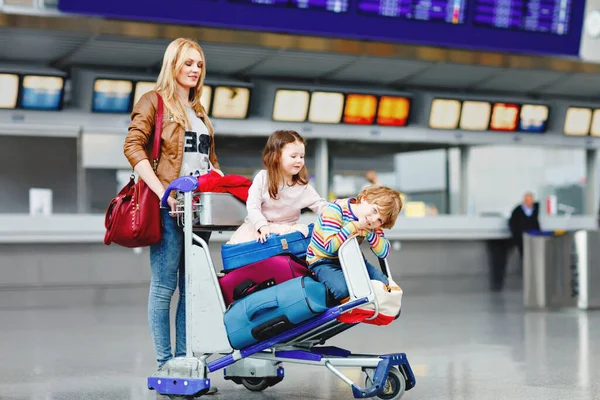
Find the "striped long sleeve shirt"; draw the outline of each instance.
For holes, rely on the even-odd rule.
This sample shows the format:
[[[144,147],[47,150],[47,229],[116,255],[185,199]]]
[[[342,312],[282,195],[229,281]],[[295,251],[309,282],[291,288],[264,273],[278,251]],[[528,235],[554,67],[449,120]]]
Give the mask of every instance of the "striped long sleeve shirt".
[[[352,235],[357,234],[360,242],[366,238],[374,254],[380,258],[385,258],[389,253],[390,245],[389,241],[385,237],[381,229],[374,230],[358,229],[358,219],[352,211],[352,204],[356,203],[355,199],[351,198],[349,199],[339,199],[327,204],[314,227],[311,240],[307,252],[307,261],[309,265],[323,259],[330,259],[334,260],[338,258],[338,251],[342,244]]]

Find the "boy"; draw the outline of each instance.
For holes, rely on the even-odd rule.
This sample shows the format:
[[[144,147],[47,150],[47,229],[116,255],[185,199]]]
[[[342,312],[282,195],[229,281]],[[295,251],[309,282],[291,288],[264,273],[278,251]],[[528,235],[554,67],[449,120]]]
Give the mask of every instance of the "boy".
[[[357,198],[339,199],[329,203],[320,216],[313,230],[312,238],[307,251],[307,261],[310,269],[316,276],[317,280],[323,283],[328,289],[337,303],[349,296],[348,290],[338,256],[339,247],[352,235],[358,235],[360,243],[365,237],[376,257],[385,258],[389,254],[390,242],[385,238],[381,228],[392,228],[403,206],[402,198],[398,191],[384,186],[371,186],[363,189],[359,194]],[[370,279],[381,281],[388,285],[388,279],[380,269],[373,266],[365,260]]]

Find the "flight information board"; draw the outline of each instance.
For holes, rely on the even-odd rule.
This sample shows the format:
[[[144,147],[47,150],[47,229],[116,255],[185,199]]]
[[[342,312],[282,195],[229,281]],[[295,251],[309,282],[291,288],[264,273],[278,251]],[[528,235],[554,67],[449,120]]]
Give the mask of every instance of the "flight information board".
[[[470,0],[358,0],[171,0],[166,8],[163,0],[104,0],[100,1],[78,0],[59,0],[58,7],[61,12],[130,20],[149,21],[221,28],[240,29],[358,40],[392,42],[397,43],[543,55],[578,56],[581,39],[585,2],[580,0]]]
[[[291,0],[292,6],[299,8],[306,9],[310,9],[328,11],[338,13],[344,13],[348,11],[348,0]]]
[[[569,28],[569,22],[571,11],[571,0],[475,0],[474,23],[499,28],[513,29],[537,32],[545,32],[560,35],[567,35]]]
[[[460,24],[464,23],[464,18],[465,0],[358,0],[358,9],[360,13],[388,17],[395,17],[420,20],[429,21],[437,21],[455,24]]]
[[[280,6],[305,9],[320,10],[338,13],[343,13],[348,11],[348,0],[227,0],[236,3],[241,3],[257,5],[263,5]]]
[[[227,0],[234,3],[253,4],[262,5],[283,6],[287,6],[289,2],[288,0]]]

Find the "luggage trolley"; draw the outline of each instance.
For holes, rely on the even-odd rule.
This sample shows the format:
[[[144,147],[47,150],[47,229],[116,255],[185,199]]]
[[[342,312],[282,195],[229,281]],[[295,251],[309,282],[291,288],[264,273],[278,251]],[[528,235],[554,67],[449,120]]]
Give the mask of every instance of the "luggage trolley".
[[[193,231],[204,230],[219,231],[236,229],[244,220],[247,211],[243,203],[226,194],[202,193],[199,202],[193,193],[198,187],[197,179],[190,177],[180,177],[170,184],[161,203],[166,206],[167,196],[174,190],[184,193],[183,207],[178,207],[178,214],[184,230],[186,285],[186,356],[172,359],[167,364],[163,376],[150,376],[147,381],[149,389],[178,400],[193,399],[206,393],[210,387],[209,374],[223,369],[225,378],[254,391],[261,391],[280,382],[284,377],[283,362],[303,364],[324,367],[350,386],[355,398],[378,397],[384,399],[399,399],[417,383],[405,353],[378,355],[354,355],[348,350],[324,345],[328,339],[356,325],[337,322],[336,317],[358,306],[373,303],[377,314],[377,305],[359,245],[355,238],[347,241],[340,249],[339,256],[350,294],[350,302],[333,307],[285,332],[242,349],[233,349],[229,341],[224,322],[225,305],[207,243]],[[359,367],[366,374],[364,387],[355,383],[340,371],[338,367]],[[389,277],[390,270],[386,261],[382,266]],[[213,356],[217,357],[212,362],[208,359]]]

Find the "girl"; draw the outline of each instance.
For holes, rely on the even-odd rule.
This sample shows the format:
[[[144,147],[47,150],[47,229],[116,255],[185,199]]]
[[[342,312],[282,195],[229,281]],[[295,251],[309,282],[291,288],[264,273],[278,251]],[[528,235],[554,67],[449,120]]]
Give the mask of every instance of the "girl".
[[[213,127],[200,100],[206,71],[205,57],[199,45],[191,40],[180,38],[170,43],[165,52],[162,67],[154,91],[144,94],[134,107],[131,122],[124,146],[124,154],[136,172],[157,196],[156,202],[162,197],[168,184],[179,176],[205,174],[211,169],[219,169],[219,164],[215,152]],[[175,357],[185,356],[186,351],[185,282],[183,251],[183,233],[169,212],[175,210],[177,201],[171,196],[168,200],[170,209],[161,209],[161,216],[164,227],[162,241],[150,247],[151,279],[148,304],[149,327],[154,344],[159,373],[173,356],[170,337],[170,306],[173,293],[179,286],[179,298],[176,315],[176,335]],[[159,162],[153,167],[149,161],[158,100],[157,93],[163,98],[165,111]],[[210,236],[209,232],[201,235],[206,242]]]
[[[273,133],[268,140],[262,156],[263,164],[267,170],[262,170],[256,175],[250,188],[247,203],[248,216],[245,222],[232,236],[228,244],[235,244],[254,240],[264,242],[270,234],[283,234],[295,231],[301,231],[307,237],[308,227],[302,224],[297,224],[302,209],[308,207],[318,215],[327,204],[326,200],[320,197],[313,187],[308,184],[309,176],[305,164],[305,141],[297,132],[281,130]]]

